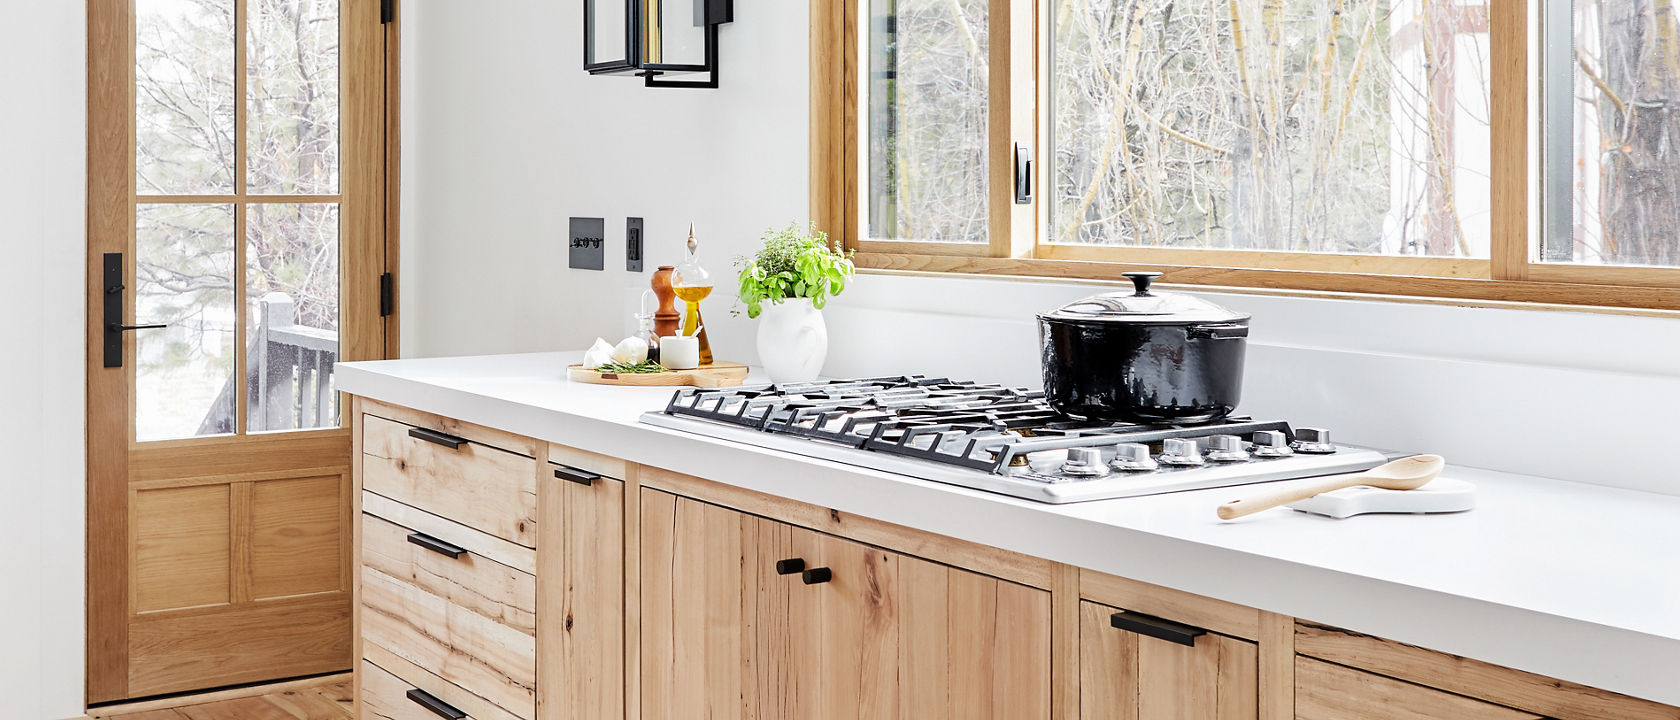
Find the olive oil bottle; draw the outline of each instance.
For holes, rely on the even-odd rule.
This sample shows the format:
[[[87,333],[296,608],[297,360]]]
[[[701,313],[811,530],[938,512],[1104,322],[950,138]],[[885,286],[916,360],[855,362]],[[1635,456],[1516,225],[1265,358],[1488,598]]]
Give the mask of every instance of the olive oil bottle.
[[[713,292],[713,284],[709,274],[699,263],[697,256],[698,244],[691,224],[684,262],[673,271],[671,283],[674,294],[686,304],[681,332],[686,336],[698,335],[699,359],[701,366],[711,365],[714,359],[701,315],[700,303]]]

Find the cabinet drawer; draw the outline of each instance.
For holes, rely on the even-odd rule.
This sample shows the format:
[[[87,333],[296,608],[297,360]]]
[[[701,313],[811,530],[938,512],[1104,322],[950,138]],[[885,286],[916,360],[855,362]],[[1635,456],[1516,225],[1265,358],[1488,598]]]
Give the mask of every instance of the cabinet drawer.
[[[529,635],[535,635],[535,577],[473,552],[456,538],[436,531],[419,532],[372,515],[364,515],[362,541],[362,562],[365,568],[379,572],[428,594]]]
[[[380,658],[381,662],[401,668],[403,678],[369,660],[363,660],[360,666],[362,717],[384,720],[436,720],[454,710],[476,720],[518,720],[515,716],[458,687],[407,664],[399,658],[386,654]]]
[[[363,489],[459,522],[524,546],[535,548],[537,537],[536,459],[439,432],[369,415],[363,421]]]
[[[1191,718],[1211,720],[1255,720],[1259,715],[1258,645],[1179,622],[1088,601],[1081,601],[1079,686],[1081,699],[1080,720]],[[1339,716],[1337,720],[1350,720],[1365,716],[1356,714]]]
[[[361,568],[361,631],[366,655],[380,649],[527,720],[535,716],[536,653],[535,626],[535,577],[464,550],[457,559],[447,554],[464,548],[451,548],[448,539],[422,536],[410,543],[411,530],[370,515],[363,516],[363,564]]]
[[[1296,720],[1344,720],[1348,718],[1367,720],[1435,720],[1446,718],[1457,720],[1539,720],[1539,716],[1366,672],[1298,656],[1296,662]]]

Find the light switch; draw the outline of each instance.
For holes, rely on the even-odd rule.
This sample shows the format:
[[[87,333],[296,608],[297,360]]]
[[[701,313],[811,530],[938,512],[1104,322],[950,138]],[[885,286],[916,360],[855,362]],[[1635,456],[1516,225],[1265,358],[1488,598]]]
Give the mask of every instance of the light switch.
[[[571,217],[569,224],[569,267],[575,269],[604,270],[604,218],[587,218]]]

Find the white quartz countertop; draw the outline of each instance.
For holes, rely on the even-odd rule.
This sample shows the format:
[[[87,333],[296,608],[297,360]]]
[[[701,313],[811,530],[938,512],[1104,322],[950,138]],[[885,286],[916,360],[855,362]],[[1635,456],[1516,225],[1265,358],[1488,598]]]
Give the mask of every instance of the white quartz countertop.
[[[1061,505],[1042,504],[640,424],[641,413],[663,408],[673,389],[598,386],[567,382],[564,369],[580,352],[347,363],[336,367],[339,390],[803,502],[1528,671],[1680,706],[1680,498],[1453,466],[1443,476],[1470,481],[1478,487],[1478,509],[1462,514],[1360,516],[1338,521],[1279,508],[1231,523],[1217,520],[1213,508],[1234,495],[1227,489]]]

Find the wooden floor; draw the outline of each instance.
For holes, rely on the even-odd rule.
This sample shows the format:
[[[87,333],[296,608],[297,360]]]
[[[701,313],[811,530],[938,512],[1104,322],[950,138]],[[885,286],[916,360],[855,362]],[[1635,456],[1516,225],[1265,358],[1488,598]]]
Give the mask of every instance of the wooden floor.
[[[346,677],[333,683],[300,688],[279,690],[265,695],[194,703],[191,698],[183,698],[181,706],[108,715],[95,712],[92,717],[99,720],[345,720],[353,717],[352,681]]]

